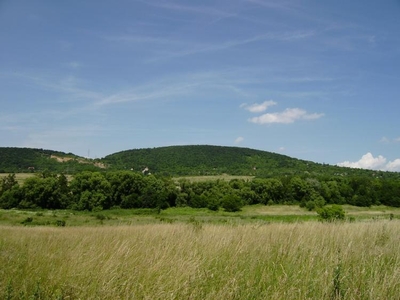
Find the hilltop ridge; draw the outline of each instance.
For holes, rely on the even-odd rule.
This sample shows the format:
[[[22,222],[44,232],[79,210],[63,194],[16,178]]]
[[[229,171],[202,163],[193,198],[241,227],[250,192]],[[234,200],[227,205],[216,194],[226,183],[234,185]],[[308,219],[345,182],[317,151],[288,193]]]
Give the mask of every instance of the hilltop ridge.
[[[185,146],[171,146],[125,150],[108,155],[100,159],[90,159],[78,156],[74,154],[57,151],[31,148],[0,147],[0,173],[13,172],[19,173],[30,172],[39,172],[45,170],[56,172],[71,174],[86,170],[91,171],[124,170],[141,171],[167,176],[203,175],[219,175],[223,174],[265,177],[297,175],[313,176],[318,175],[340,176],[357,175],[388,177],[399,177],[400,173],[346,168],[303,160],[276,153],[248,148],[210,145],[187,145]]]

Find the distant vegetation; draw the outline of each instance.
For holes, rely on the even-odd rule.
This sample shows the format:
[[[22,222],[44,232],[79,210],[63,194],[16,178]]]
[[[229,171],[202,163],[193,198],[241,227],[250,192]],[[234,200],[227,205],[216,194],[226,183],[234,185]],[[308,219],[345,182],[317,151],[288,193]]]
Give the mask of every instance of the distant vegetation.
[[[100,161],[86,159],[75,155],[71,153],[66,153],[57,151],[40,149],[24,148],[0,147],[0,173],[13,173],[42,172],[47,171],[68,174],[72,174],[83,171],[96,171],[102,168],[96,165]]]
[[[346,168],[296,159],[284,155],[263,151],[246,148],[202,145],[194,145],[192,146],[175,146],[155,148],[129,150],[116,153],[107,156],[102,160],[110,169],[119,170],[130,170],[141,171],[148,167],[150,173],[169,176],[221,175],[225,173],[231,175],[239,175],[263,177],[273,177],[285,175],[298,175],[302,176],[329,175],[345,176],[349,175],[358,176],[372,176],[395,177],[400,178],[400,173],[383,172],[367,170]]]
[[[155,148],[127,150],[109,155],[101,159],[89,159],[77,156],[73,154],[49,150],[24,148],[0,148],[0,173],[12,173],[40,172],[49,171],[55,173],[74,174],[84,171],[90,171],[129,170],[154,174],[161,176],[217,176],[225,174],[240,176],[253,176],[261,178],[284,176],[305,176],[309,177],[318,176],[361,176],[385,178],[400,178],[400,173],[347,168],[312,162],[289,157],[284,155],[263,151],[245,148],[201,145],[175,146]]]
[[[320,211],[327,204],[348,204],[358,206],[384,205],[396,207],[400,207],[400,173],[380,172],[368,170],[356,170],[325,165],[304,161],[277,154],[244,148],[209,146],[178,146],[152,149],[133,150],[117,153],[96,161],[88,160],[69,154],[47,150],[11,148],[0,148],[2,170],[31,170],[36,176],[26,178],[22,184],[17,179],[14,173],[2,177],[0,183],[0,209],[20,208],[69,209],[95,211],[116,208],[146,208],[162,210],[171,207],[180,207],[207,208],[211,210],[239,211],[243,205],[262,204],[266,205],[285,204],[296,204],[310,211]],[[202,180],[188,180],[185,176],[175,180],[171,175],[201,175]],[[74,170],[74,176],[67,177],[65,170]],[[326,210],[325,215],[330,215],[332,211]]]
[[[399,256],[397,234],[400,227],[399,216],[400,198],[400,173],[347,169],[304,161],[273,153],[241,148],[206,146],[183,146],[124,151],[98,160],[84,159],[71,154],[38,149],[0,148],[0,169],[9,173],[0,175],[0,262],[2,266],[0,280],[1,299],[113,299],[117,298],[180,299],[397,299],[399,290],[398,267]],[[32,173],[15,175],[28,170]]]
[[[251,180],[239,179],[225,180],[191,181],[184,179],[175,180],[171,178],[149,175],[145,175],[140,172],[124,171],[90,172],[86,171],[74,175],[70,182],[65,175],[47,172],[39,173],[32,177],[27,178],[21,186],[18,182],[14,173],[1,178],[0,186],[0,208],[8,209],[13,208],[27,209],[34,208],[57,209],[67,209],[97,211],[114,208],[149,208],[162,210],[171,207],[181,207],[206,208],[216,211],[223,209],[227,211],[239,211],[243,205],[261,204],[265,205],[286,204],[296,204],[310,211],[316,211],[328,204],[347,204],[368,207],[374,205],[384,205],[396,207],[400,207],[400,180],[391,178],[325,176],[313,177],[287,176],[272,178],[256,178]]]

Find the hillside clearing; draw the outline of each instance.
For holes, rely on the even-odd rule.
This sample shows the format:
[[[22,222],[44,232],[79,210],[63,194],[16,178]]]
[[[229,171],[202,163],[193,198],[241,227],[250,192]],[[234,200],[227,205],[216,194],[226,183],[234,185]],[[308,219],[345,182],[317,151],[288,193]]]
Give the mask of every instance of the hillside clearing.
[[[21,185],[22,185],[24,181],[28,178],[35,176],[35,173],[15,173],[15,175],[17,182]],[[2,178],[6,177],[11,173],[0,173],[0,181],[1,179]]]
[[[248,181],[253,180],[255,176],[244,176],[233,175],[223,174],[221,175],[216,175],[196,176],[185,176],[175,177],[172,179],[176,182],[177,182],[181,180],[187,180],[191,182],[215,181],[217,180],[230,181],[235,179],[240,180]]]

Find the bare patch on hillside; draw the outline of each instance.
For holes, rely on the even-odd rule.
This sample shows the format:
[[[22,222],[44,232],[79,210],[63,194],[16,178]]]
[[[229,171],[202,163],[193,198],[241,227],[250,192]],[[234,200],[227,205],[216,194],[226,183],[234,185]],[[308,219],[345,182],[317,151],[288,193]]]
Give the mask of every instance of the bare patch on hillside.
[[[106,167],[107,166],[103,163],[95,161],[93,161],[89,159],[81,158],[63,157],[58,156],[54,155],[49,156],[51,157],[49,158],[54,159],[58,162],[62,163],[70,161],[75,161],[82,164],[91,164],[99,168],[105,169]]]

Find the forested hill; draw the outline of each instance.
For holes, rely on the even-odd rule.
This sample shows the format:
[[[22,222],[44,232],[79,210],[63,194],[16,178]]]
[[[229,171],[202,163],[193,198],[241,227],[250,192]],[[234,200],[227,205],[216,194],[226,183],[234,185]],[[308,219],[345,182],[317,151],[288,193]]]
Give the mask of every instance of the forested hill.
[[[269,177],[289,175],[316,176],[326,175],[330,176],[337,175],[374,176],[396,178],[400,178],[400,173],[386,172],[345,168],[302,160],[279,154],[246,148],[202,145],[190,145],[128,150],[115,153],[100,159],[93,160],[77,156],[73,154],[50,150],[25,148],[0,147],[0,173],[6,173],[13,172],[18,173],[50,171],[59,173],[72,174],[84,171],[126,170],[141,171],[147,170],[146,173],[170,176],[199,175],[221,175],[221,174],[255,176],[260,177]]]
[[[89,160],[75,155],[71,153],[66,153],[58,151],[41,149],[27,148],[4,147],[0,147],[0,173],[8,173],[12,172],[16,173],[39,172],[48,171],[62,173],[74,173],[86,170],[98,170],[104,167],[102,163],[98,161]]]
[[[120,152],[107,156],[103,160],[113,169],[126,169],[143,170],[147,167],[151,173],[161,173],[173,175],[213,175],[226,173],[232,175],[254,175],[263,170],[270,169],[285,169],[286,171],[295,169],[300,166],[302,162],[292,158],[278,154],[245,148],[201,145],[194,145],[190,146],[176,146],[129,150]]]
[[[359,175],[377,176],[379,172],[379,176],[398,176],[392,173],[355,169],[345,168],[296,159],[284,155],[258,150],[246,148],[202,145],[193,145],[191,146],[176,146],[129,150],[116,153],[107,156],[101,160],[111,169],[143,171],[148,167],[148,172],[165,175],[177,176],[184,175],[217,175],[225,173],[231,175],[251,175],[261,177],[268,177],[286,175]]]

